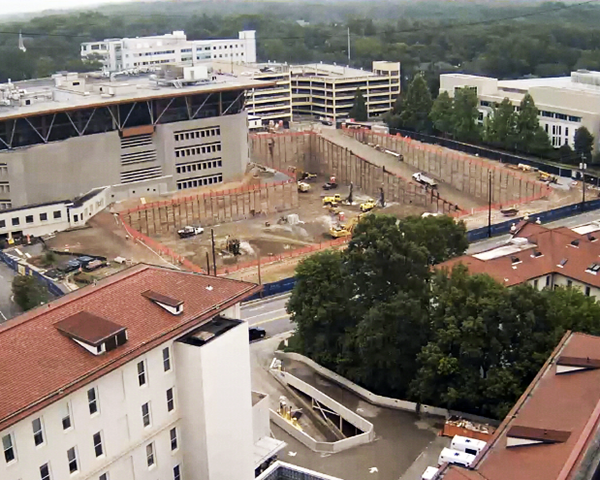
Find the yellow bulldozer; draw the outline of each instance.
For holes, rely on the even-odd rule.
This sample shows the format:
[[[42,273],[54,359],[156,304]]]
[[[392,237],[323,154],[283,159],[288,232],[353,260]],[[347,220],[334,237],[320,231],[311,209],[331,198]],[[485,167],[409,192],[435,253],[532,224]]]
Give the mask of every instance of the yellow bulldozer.
[[[362,216],[351,218],[346,224],[342,225],[340,224],[332,226],[329,230],[329,234],[334,238],[340,238],[344,237],[351,236],[354,229]]]
[[[336,206],[342,202],[341,196],[340,194],[336,194],[332,196],[327,196],[323,197],[322,204],[325,206]]]

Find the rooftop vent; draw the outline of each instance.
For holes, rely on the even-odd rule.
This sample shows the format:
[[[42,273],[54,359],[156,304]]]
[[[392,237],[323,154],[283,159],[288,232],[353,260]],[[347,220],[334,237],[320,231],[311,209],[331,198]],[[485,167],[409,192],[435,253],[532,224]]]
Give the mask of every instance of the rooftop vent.
[[[556,374],[561,374],[574,372],[578,371],[587,370],[600,369],[600,359],[598,359],[587,357],[576,357],[560,356],[557,362]]]
[[[568,259],[564,258],[563,258],[557,266],[561,267],[562,269],[565,266],[568,261]]]
[[[578,247],[580,243],[580,240],[578,239],[576,239],[570,242],[571,246]]]
[[[529,445],[563,443],[567,441],[570,436],[570,432],[566,431],[553,430],[521,426],[512,426],[507,433],[507,447],[525,446]]]
[[[128,338],[126,328],[115,323],[87,312],[83,311],[70,316],[54,325],[57,329],[94,355],[98,355],[115,349],[126,342]]]
[[[173,315],[180,315],[183,311],[183,301],[158,293],[152,290],[148,290],[142,293],[143,296],[149,299]]]
[[[511,261],[513,265],[520,263],[521,263],[521,259],[520,261],[519,257],[515,256],[511,256]]]
[[[543,256],[542,252],[536,249],[534,249],[531,255],[532,258],[538,258]]]
[[[588,236],[587,237],[590,242],[594,242],[598,239],[595,236],[590,233],[586,235]]]

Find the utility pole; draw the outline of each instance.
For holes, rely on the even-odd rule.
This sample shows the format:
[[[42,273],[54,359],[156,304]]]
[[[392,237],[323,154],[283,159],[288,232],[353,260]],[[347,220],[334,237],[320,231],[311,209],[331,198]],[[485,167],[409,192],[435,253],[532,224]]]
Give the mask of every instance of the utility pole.
[[[585,208],[585,195],[586,189],[585,172],[586,168],[587,170],[587,165],[584,161],[584,155],[582,152],[581,157],[582,162],[579,165],[581,171],[582,179],[582,197],[581,212],[583,212]]]
[[[261,274],[261,260],[260,253],[261,252],[257,251],[258,267],[258,281],[259,285],[262,285]]]
[[[215,245],[214,234],[214,229],[211,229],[211,237],[212,247],[213,267],[213,272],[214,276],[217,276],[216,259]]]
[[[492,234],[491,228],[492,222],[492,172],[490,169],[488,172],[488,237],[491,238]]]
[[[209,254],[207,250],[206,253],[206,270],[208,275],[210,275],[210,265]]]
[[[350,30],[349,26],[347,30],[348,48],[348,59],[350,63],[351,57],[351,39],[350,34]]]

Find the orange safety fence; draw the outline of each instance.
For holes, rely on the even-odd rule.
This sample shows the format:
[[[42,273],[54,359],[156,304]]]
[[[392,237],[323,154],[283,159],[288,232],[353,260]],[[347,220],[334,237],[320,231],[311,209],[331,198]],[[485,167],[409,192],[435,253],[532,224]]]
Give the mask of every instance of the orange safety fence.
[[[348,237],[335,239],[327,242],[320,242],[320,243],[292,250],[282,254],[269,256],[260,260],[260,265],[262,266],[286,260],[291,258],[300,257],[307,254],[335,247],[339,247],[347,243],[351,239]],[[258,267],[259,259],[228,266],[222,267],[217,270],[218,275],[225,275],[242,270],[254,267]]]

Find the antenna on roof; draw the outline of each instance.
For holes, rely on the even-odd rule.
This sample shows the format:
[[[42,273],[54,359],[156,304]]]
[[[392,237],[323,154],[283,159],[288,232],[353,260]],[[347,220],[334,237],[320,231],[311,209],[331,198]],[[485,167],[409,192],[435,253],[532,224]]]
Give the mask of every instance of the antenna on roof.
[[[22,34],[22,33],[23,32],[19,31],[18,43],[18,47],[22,52],[26,52],[27,49],[26,48],[24,45]]]

